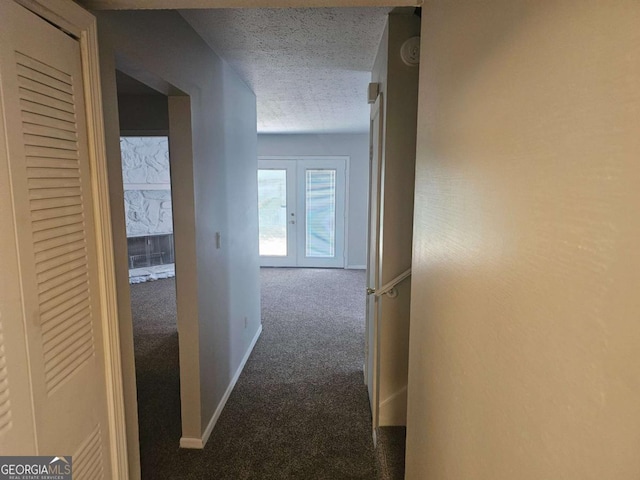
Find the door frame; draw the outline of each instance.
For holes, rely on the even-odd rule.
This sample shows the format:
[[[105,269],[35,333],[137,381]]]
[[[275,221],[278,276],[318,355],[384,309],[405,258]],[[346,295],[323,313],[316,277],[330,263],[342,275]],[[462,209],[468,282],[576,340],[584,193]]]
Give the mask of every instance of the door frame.
[[[70,0],[12,0],[59,28],[79,42],[81,53],[82,77],[84,88],[84,98],[86,114],[93,214],[95,221],[96,250],[98,265],[98,286],[100,301],[100,311],[103,321],[103,328],[110,456],[114,477],[125,480],[129,478],[125,415],[119,335],[112,227],[107,170],[107,163],[99,65],[96,19],[92,14]]]
[[[271,161],[278,160],[288,161],[297,160],[322,161],[331,160],[341,160],[345,162],[345,170],[344,209],[343,248],[343,258],[344,260],[343,267],[336,267],[345,269],[349,264],[348,252],[349,240],[349,197],[350,156],[346,155],[283,155],[275,156],[272,155],[268,156],[258,156],[258,161],[265,160]],[[296,221],[300,221],[301,215],[299,212]],[[298,209],[298,199],[296,199],[295,209]],[[298,179],[295,179],[297,185]],[[337,268],[335,267],[326,267],[329,268]]]
[[[365,345],[364,382],[368,390],[372,416],[372,427],[375,441],[375,431],[379,423],[379,378],[380,374],[379,351],[379,299],[369,289],[377,290],[381,283],[380,263],[381,259],[381,241],[382,235],[380,218],[382,190],[382,173],[384,145],[384,108],[383,93],[380,92],[371,108],[370,121],[369,150],[369,192],[368,215],[367,256],[367,290],[365,328]],[[373,144],[375,122],[378,118],[377,135],[377,145]]]

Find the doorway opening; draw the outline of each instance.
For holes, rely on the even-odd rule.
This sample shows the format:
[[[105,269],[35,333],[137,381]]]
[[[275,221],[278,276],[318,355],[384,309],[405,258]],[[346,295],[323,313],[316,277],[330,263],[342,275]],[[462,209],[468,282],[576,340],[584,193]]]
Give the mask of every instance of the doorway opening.
[[[138,425],[142,473],[152,471],[158,438],[171,438],[173,447],[181,436],[180,377],[175,272],[176,255],[174,245],[170,157],[169,152],[169,114],[168,97],[117,70],[117,82],[124,203],[130,290],[138,413]]]
[[[168,135],[161,136],[122,136],[120,140],[122,161],[129,272],[130,283],[135,284],[163,278],[175,277],[175,257],[173,237],[173,218],[172,214]]]

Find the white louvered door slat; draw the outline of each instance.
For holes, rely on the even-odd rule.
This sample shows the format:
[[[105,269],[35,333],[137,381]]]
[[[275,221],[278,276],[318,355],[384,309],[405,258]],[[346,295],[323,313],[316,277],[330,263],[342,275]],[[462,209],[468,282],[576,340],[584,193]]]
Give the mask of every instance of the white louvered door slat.
[[[0,436],[12,428],[13,420],[12,414],[11,395],[9,384],[9,378],[7,364],[7,360],[5,354],[5,345],[2,325],[0,322]]]
[[[101,434],[99,426],[96,426],[91,434],[80,448],[75,452],[73,456],[75,464],[74,469],[74,473],[78,478],[89,479],[96,479],[103,478],[104,474],[103,469],[102,450],[100,447],[100,442]]]
[[[78,42],[10,0],[0,0],[3,42],[0,48],[0,68],[2,73],[3,113],[6,123],[8,156],[19,273],[22,295],[21,302],[30,370],[37,453],[49,455],[74,455],[74,479],[110,478],[109,463],[103,460],[109,456],[103,345],[98,292],[95,242],[81,68],[81,56]],[[3,368],[0,356],[0,436],[2,431]]]

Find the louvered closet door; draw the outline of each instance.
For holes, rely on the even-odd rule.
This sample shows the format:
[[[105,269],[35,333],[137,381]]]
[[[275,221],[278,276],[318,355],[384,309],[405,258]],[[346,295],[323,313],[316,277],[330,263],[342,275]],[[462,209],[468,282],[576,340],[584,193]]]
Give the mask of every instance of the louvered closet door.
[[[109,456],[103,344],[91,196],[80,50],[78,42],[25,9],[8,0],[0,0],[1,45],[0,68],[5,126],[20,274],[14,281],[21,285],[23,318],[3,318],[3,321],[24,322],[29,361],[37,449],[39,454],[73,455],[74,479],[111,478]]]

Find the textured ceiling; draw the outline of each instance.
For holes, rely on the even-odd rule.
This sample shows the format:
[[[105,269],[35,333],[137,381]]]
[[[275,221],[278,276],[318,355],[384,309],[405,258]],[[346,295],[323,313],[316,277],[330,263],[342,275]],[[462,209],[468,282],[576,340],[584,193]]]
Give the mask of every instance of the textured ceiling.
[[[225,59],[252,89],[257,96],[258,128],[259,133],[331,133],[366,132],[369,128],[369,109],[366,91],[378,46],[390,8],[320,8],[316,9],[229,9],[180,11],[182,15],[214,50]]]

